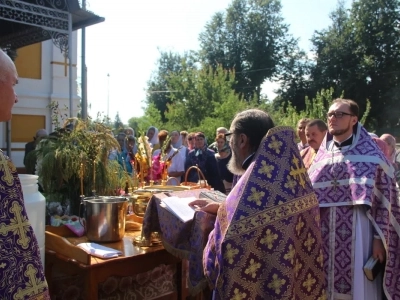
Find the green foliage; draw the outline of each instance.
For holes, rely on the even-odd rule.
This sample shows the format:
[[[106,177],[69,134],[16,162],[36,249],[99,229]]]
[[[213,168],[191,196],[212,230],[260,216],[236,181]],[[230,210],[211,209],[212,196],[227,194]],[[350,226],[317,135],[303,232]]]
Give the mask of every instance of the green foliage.
[[[366,98],[370,100],[373,108],[369,113],[368,124],[380,127],[393,127],[398,123],[400,111],[398,104],[400,87],[399,75],[400,63],[400,37],[398,25],[400,18],[400,0],[358,0],[352,2],[351,9],[347,10],[343,3],[339,3],[338,9],[331,14],[332,24],[328,29],[315,33],[312,41],[314,45],[316,58],[316,64],[313,69],[311,79],[316,89],[326,88],[332,86],[336,95],[343,91],[347,98],[355,100],[359,104],[361,112],[368,110]]]
[[[180,72],[182,67],[182,61],[184,60],[190,66],[194,65],[195,58],[195,54],[192,52],[187,52],[182,55],[168,51],[160,51],[160,56],[157,62],[157,70],[152,74],[150,79],[147,84],[147,92],[146,103],[148,106],[152,105],[157,111],[158,109],[158,114],[161,114],[161,121],[163,122],[167,121],[165,116],[165,112],[167,109],[167,105],[171,104],[170,91],[168,87],[167,79],[170,74],[175,74]]]
[[[119,113],[118,111],[115,117],[113,127],[114,125],[113,132],[115,134],[116,134],[122,130],[124,129],[124,125],[119,115]]]
[[[305,103],[305,109],[299,111],[289,102],[286,107],[282,106],[276,111],[273,110],[271,114],[276,125],[289,126],[296,128],[298,121],[303,118],[316,119],[320,119],[326,122],[326,116],[332,101],[335,99],[333,94],[335,89],[331,88],[326,90],[322,90],[316,94],[315,98],[310,99],[306,96]],[[363,125],[367,118],[370,111],[370,103],[367,99],[367,108],[365,111],[360,121]]]
[[[266,79],[270,79],[280,73],[281,64],[288,55],[293,52],[296,42],[288,32],[288,25],[284,24],[281,14],[281,2],[277,0],[233,0],[225,12],[217,12],[206,25],[204,30],[199,37],[201,47],[200,54],[201,61],[215,69],[220,65],[225,69],[234,69],[236,73],[235,91],[247,100],[251,99],[255,93],[260,99],[262,85]]]
[[[204,66],[200,69],[192,68],[183,62],[182,71],[177,74],[171,74],[168,78],[168,87],[175,92],[171,94],[172,104],[168,105],[168,109],[165,114],[169,121],[165,124],[165,128],[170,130],[175,129],[184,129],[190,131],[203,131],[209,139],[215,139],[215,129],[222,126],[229,127],[231,121],[236,113],[246,108],[250,104],[242,99],[234,92],[235,76],[235,72],[228,70],[224,70],[220,65],[214,70],[210,67]]]
[[[64,108],[60,108],[58,101],[53,101],[46,107],[50,108],[51,112],[51,117],[52,125],[54,126],[55,130],[59,130],[62,126],[62,125],[68,117],[68,108],[65,104]]]
[[[122,186],[120,181],[130,180],[128,176],[121,169],[117,161],[108,161],[109,152],[113,149],[119,149],[119,145],[108,126],[103,123],[89,120],[85,121],[75,118],[65,120],[76,123],[72,131],[64,128],[59,129],[56,135],[52,135],[47,138],[42,139],[35,151],[37,155],[38,159],[37,171],[39,176],[39,181],[43,188],[47,199],[51,201],[64,201],[69,200],[72,212],[76,214],[78,209],[81,183],[80,176],[83,171],[83,192],[87,197],[94,190],[100,195],[114,195],[117,188]]]
[[[140,132],[146,132],[147,130],[150,126],[154,126],[159,129],[164,128],[162,119],[162,115],[160,111],[157,109],[155,104],[154,103],[150,103],[147,107],[144,108],[144,116],[140,117],[134,117],[129,119],[128,122],[128,126],[134,129],[137,134]]]

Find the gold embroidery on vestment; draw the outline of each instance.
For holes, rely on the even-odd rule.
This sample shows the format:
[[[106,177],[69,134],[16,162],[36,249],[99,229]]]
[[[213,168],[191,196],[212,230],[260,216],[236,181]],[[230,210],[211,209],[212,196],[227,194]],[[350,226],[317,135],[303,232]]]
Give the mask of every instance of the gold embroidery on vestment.
[[[273,245],[273,243],[278,237],[278,235],[276,234],[272,234],[271,230],[269,228],[266,232],[266,235],[264,239],[263,237],[260,241],[261,244],[266,244],[268,248],[268,249],[272,249]]]
[[[304,246],[306,246],[308,251],[310,251],[315,242],[315,238],[310,235],[312,234],[308,233],[307,239],[304,243]]]
[[[225,254],[224,253],[224,258],[227,260],[229,264],[232,264],[234,262],[234,258],[239,252],[239,250],[235,248],[232,248],[231,244],[229,243],[226,248],[227,248]]]
[[[33,264],[28,264],[27,269],[24,273],[25,276],[29,278],[29,280],[26,284],[26,288],[24,289],[19,288],[15,296],[15,299],[25,299],[25,296],[28,296],[37,294],[47,287],[47,283],[36,277],[38,270],[34,268]]]
[[[15,172],[15,166],[8,160],[6,158],[3,153],[0,153],[0,172],[3,171],[4,173],[2,177],[1,176],[1,180],[7,184],[7,185],[12,186],[14,182],[14,178],[12,172]]]
[[[15,236],[19,236],[17,243],[23,247],[24,249],[28,248],[30,240],[26,233],[30,230],[30,224],[27,218],[23,217],[21,213],[23,209],[21,205],[19,205],[17,201],[14,201],[9,211],[14,214],[15,218],[10,218],[10,224],[8,225],[5,223],[0,223],[0,234],[6,236],[11,230]]]
[[[265,192],[261,191],[259,193],[256,188],[252,187],[251,190],[252,194],[249,196],[248,201],[252,201],[256,203],[259,207],[262,204],[261,199],[265,196]]]
[[[284,279],[280,279],[277,274],[274,274],[272,277],[272,282],[268,284],[268,286],[269,288],[274,289],[275,293],[279,295],[281,292],[281,288],[286,282],[286,280]]]
[[[245,299],[247,295],[246,293],[240,293],[239,289],[235,288],[234,293],[234,295],[232,299],[234,300],[238,300]]]
[[[284,259],[286,260],[290,260],[290,261],[293,266],[294,261],[294,258],[296,251],[293,247],[292,243],[290,246],[289,244],[289,248],[288,252],[284,255]]]
[[[309,293],[311,291],[312,287],[316,282],[316,279],[312,277],[313,276],[309,273],[307,276],[307,278],[305,282],[303,282],[303,287],[305,287]]]
[[[298,175],[299,179],[299,183],[304,189],[307,179],[307,171],[304,167],[299,165],[299,159],[295,156],[294,155],[292,161],[295,166],[294,168],[293,166],[290,168],[291,170],[289,174],[293,177],[296,178]]]
[[[250,262],[250,264],[248,268],[246,268],[245,272],[246,274],[250,274],[252,277],[253,278],[257,277],[256,276],[257,269],[258,270],[261,266],[261,264],[259,263],[255,263],[254,259],[251,259]]]
[[[272,138],[271,136],[272,141],[273,142],[269,143],[268,147],[271,149],[276,150],[274,151],[278,154],[281,152],[280,149],[283,143],[281,141],[277,140],[276,139],[273,135]]]
[[[272,176],[272,171],[276,168],[272,165],[267,165],[266,161],[263,160],[261,163],[262,165],[258,171],[259,174],[264,174],[269,178],[273,177]]]
[[[297,236],[300,236],[301,229],[304,227],[305,223],[303,221],[301,215],[298,220],[298,222],[295,227],[297,234]]]
[[[294,179],[293,181],[289,175],[287,176],[287,180],[285,184],[284,183],[284,187],[291,190],[293,194],[294,192],[295,194],[295,190],[294,188],[296,187],[297,183]]]

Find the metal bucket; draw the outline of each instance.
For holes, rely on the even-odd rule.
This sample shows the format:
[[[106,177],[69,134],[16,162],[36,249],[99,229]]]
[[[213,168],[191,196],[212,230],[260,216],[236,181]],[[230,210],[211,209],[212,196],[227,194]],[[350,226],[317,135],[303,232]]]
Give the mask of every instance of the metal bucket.
[[[113,242],[121,240],[125,234],[125,220],[128,203],[128,199],[123,197],[103,197],[99,196],[97,197],[87,197],[83,199],[83,204],[85,208],[86,230],[86,234],[89,241],[98,242]]]

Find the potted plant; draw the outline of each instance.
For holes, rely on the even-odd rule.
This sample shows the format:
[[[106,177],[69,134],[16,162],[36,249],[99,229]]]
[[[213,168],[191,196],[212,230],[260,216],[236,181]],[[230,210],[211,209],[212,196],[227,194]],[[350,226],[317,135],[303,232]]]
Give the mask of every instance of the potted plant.
[[[130,177],[117,161],[107,159],[111,150],[119,149],[119,145],[112,133],[111,128],[101,121],[84,120],[77,118],[72,118],[65,121],[63,128],[58,129],[47,138],[43,139],[36,148],[37,162],[36,171],[39,176],[39,181],[47,201],[56,201],[69,206],[69,213],[77,215],[79,211],[80,199],[81,195],[90,196],[94,194],[99,195],[116,195],[127,182],[132,186],[132,181]],[[73,124],[73,126],[66,126],[65,124]]]

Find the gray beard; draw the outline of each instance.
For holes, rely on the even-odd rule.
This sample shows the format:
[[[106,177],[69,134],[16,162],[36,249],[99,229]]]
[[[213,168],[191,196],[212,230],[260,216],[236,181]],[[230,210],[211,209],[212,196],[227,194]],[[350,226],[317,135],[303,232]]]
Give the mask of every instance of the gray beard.
[[[227,165],[228,170],[233,174],[235,175],[239,175],[239,176],[244,174],[245,172],[246,171],[242,168],[242,164],[238,162],[237,158],[233,151],[232,152],[232,156]]]

